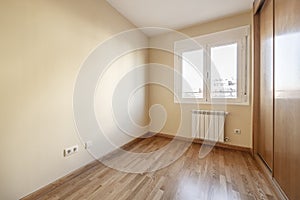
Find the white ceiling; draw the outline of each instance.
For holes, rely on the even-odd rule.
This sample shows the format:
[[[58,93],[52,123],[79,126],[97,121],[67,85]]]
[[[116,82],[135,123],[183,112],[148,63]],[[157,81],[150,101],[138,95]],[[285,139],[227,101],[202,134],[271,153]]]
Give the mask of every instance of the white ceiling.
[[[158,27],[174,29],[178,29],[190,26],[191,25],[204,22],[223,17],[243,12],[252,9],[253,0],[107,0],[110,4],[129,20],[138,27]],[[147,35],[154,35],[158,32],[148,30]]]

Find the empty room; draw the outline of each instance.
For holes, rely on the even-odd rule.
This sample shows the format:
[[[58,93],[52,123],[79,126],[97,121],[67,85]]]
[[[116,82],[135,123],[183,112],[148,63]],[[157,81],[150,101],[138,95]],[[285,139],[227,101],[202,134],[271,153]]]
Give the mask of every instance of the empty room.
[[[245,199],[296,200],[300,199],[300,46],[300,0],[107,0],[0,0],[0,92],[0,162],[0,200],[84,200],[222,200]]]

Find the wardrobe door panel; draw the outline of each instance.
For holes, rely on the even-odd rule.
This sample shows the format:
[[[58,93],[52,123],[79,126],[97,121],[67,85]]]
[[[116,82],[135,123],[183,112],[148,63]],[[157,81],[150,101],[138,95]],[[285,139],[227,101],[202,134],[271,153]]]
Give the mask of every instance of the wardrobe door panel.
[[[264,5],[260,13],[260,55],[260,117],[260,121],[258,143],[258,153],[272,171],[273,161],[273,35],[273,0],[267,0]]]
[[[275,0],[275,98],[274,151],[274,177],[289,199],[293,200],[300,199],[300,123],[300,0]]]

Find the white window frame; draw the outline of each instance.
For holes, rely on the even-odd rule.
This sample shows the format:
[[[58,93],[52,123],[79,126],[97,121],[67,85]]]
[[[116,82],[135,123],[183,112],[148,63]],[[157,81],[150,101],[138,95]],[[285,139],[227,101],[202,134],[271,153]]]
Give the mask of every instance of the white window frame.
[[[189,103],[212,104],[226,104],[245,105],[249,105],[249,100],[250,96],[249,92],[250,78],[250,31],[250,25],[240,27],[223,31],[188,39],[174,42],[174,92],[175,90],[174,101],[176,103]],[[211,77],[210,71],[211,67],[210,51],[212,47],[229,44],[233,44],[234,43],[238,44],[237,79],[237,98],[232,99],[228,98],[216,98],[212,99],[209,91],[211,87],[210,77]],[[182,53],[189,51],[198,50],[200,49],[204,49],[204,62],[203,71],[204,84],[203,88],[204,94],[204,98],[184,98],[182,94],[182,84],[183,80],[181,75],[182,73]]]

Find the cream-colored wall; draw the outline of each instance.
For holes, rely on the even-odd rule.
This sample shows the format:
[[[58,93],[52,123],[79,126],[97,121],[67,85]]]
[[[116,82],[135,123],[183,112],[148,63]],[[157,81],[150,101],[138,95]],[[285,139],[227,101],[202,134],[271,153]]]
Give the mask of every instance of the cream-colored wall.
[[[218,109],[222,110],[226,109],[230,113],[226,119],[225,136],[230,137],[230,144],[247,147],[252,147],[252,130],[251,105],[247,106],[233,105],[222,106],[214,105],[203,105],[183,104],[179,105],[174,103],[174,99],[172,93],[163,87],[156,85],[151,85],[149,94],[150,96],[149,103],[150,106],[154,104],[160,104],[164,106],[167,112],[168,118],[164,127],[161,131],[162,133],[174,135],[178,132],[178,135],[186,137],[191,137],[191,110],[196,108],[205,109]],[[198,36],[241,26],[252,24],[252,13],[250,12],[241,14],[210,22],[193,26],[185,29],[179,30],[182,33],[192,37]],[[160,63],[173,69],[174,63],[174,57],[172,53],[155,49],[150,49],[149,58],[150,63]],[[167,33],[165,34],[150,38],[150,46],[158,47],[162,47],[166,49],[173,49],[174,41],[179,40],[181,37],[173,33]],[[150,71],[150,80],[161,75]],[[236,135],[232,133],[235,128],[241,129],[241,135]],[[168,77],[163,77],[173,82],[173,76],[171,75]],[[179,129],[181,123],[181,128]]]
[[[92,161],[92,157],[85,151],[77,134],[73,115],[72,100],[75,81],[81,65],[90,52],[101,42],[115,34],[135,27],[107,4],[105,0],[72,0],[67,1],[45,0],[36,1],[32,0],[21,1],[13,0],[1,0],[0,5],[0,28],[1,32],[0,45],[0,89],[1,93],[0,104],[0,143],[1,147],[0,156],[1,160],[0,173],[0,199],[18,199]],[[141,125],[145,125],[148,120],[147,116],[148,104],[152,105],[156,103],[164,105],[168,113],[168,120],[162,132],[174,134],[180,122],[178,105],[174,103],[172,94],[161,87],[151,85],[148,95],[147,88],[136,93],[134,104],[130,111],[134,120]],[[226,135],[231,138],[231,143],[243,146],[251,146],[251,106],[228,106],[227,109],[230,113],[226,126]],[[181,30],[182,32],[191,36],[196,36],[239,26],[251,23],[251,13],[244,14]],[[147,63],[148,59],[147,51],[138,51],[122,57],[112,65],[110,77],[120,78],[118,66],[123,67],[122,73],[130,70],[132,66]],[[173,69],[173,55],[151,50],[149,54],[149,61],[170,65]],[[183,130],[180,134],[186,136],[190,135],[190,111],[195,105],[183,105]],[[151,38],[151,43],[164,43],[173,46],[174,38],[164,35]],[[63,149],[74,144],[79,144],[79,152],[67,158],[63,157]],[[116,137],[118,128],[113,127],[114,138],[118,138],[117,145],[124,144],[133,138],[128,136]],[[242,136],[237,136],[232,134],[233,128],[242,128]],[[116,46],[112,46],[110,50],[112,51],[122,45],[130,45],[130,41],[124,41]],[[137,77],[147,80],[147,72],[143,70],[142,74],[136,74]],[[100,155],[106,153],[100,147]],[[200,106],[204,109],[209,109],[209,106]],[[150,72],[150,76],[160,76]],[[99,109],[97,115],[102,115]],[[140,40],[147,40],[146,36]],[[127,84],[135,84],[134,81]],[[104,149],[108,151],[113,149]]]
[[[0,5],[0,30],[1,34],[0,41],[0,89],[1,93],[0,104],[0,144],[1,148],[0,155],[0,199],[17,199],[32,192],[41,187],[92,161],[92,157],[85,151],[77,134],[73,116],[72,99],[75,82],[81,64],[91,51],[101,42],[115,34],[135,27],[117,12],[104,0],[23,0],[1,0]],[[129,69],[131,65],[147,63],[147,51],[132,53],[114,64]],[[147,91],[140,91],[137,97],[138,107],[131,112],[139,118],[147,118],[145,114],[145,105],[148,98]],[[63,158],[63,149],[79,143],[79,152],[67,158]],[[116,143],[123,144],[133,138],[127,137],[121,137]],[[120,45],[112,46],[108,50],[113,51]],[[130,45],[130,41],[124,41],[124,45]],[[146,78],[147,74],[142,74],[142,78]],[[149,40],[145,37],[140,40]]]

